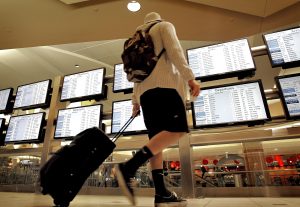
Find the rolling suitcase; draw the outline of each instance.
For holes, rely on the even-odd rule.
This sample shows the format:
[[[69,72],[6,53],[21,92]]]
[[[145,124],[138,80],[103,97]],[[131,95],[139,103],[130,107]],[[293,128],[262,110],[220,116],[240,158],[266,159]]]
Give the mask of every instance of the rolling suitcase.
[[[53,199],[56,207],[68,207],[71,202],[80,190],[84,183],[91,173],[95,171],[113,151],[116,146],[114,143],[127,127],[133,120],[136,116],[132,116],[124,125],[112,140],[99,128],[95,127],[87,129],[76,135],[70,145],[67,145],[58,150],[42,167],[40,171],[39,180],[41,188],[41,191],[44,195],[49,194]]]

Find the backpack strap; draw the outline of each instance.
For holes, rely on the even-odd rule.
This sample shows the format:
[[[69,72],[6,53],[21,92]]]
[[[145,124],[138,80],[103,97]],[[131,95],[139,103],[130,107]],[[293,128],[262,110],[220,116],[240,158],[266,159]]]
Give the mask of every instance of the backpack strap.
[[[158,23],[162,22],[160,21],[156,21],[150,24],[149,25],[145,30],[146,33],[150,33],[149,32],[152,27]]]
[[[145,33],[149,33],[150,29],[155,25],[158,23],[163,22],[160,20],[159,20],[155,21],[155,22],[150,24],[145,30]],[[163,48],[157,57],[158,60],[165,51],[165,48]]]
[[[158,60],[165,51],[165,48],[163,48],[157,57],[158,57]]]

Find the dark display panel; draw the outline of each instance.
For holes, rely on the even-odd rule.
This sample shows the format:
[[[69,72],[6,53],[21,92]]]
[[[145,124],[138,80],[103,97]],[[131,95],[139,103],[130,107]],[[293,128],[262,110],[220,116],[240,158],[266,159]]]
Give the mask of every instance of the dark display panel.
[[[1,118],[0,119],[0,146],[3,146],[4,144],[4,134],[3,133],[5,125],[5,119]]]
[[[13,88],[6,88],[8,89],[4,89],[0,90],[0,113],[5,113],[9,110],[10,102],[12,98],[13,92]]]
[[[192,104],[193,122],[195,128],[220,126],[222,125],[247,124],[251,125],[256,123],[260,123],[271,119],[265,96],[263,93],[263,88],[260,80],[257,81],[247,82],[224,85],[205,88],[202,89],[200,94]]]
[[[196,78],[202,81],[206,81],[237,76],[240,77],[253,75],[255,70],[255,66],[251,52],[251,50],[247,39],[241,39],[239,40],[231,41],[229,42],[202,47],[189,49],[187,51],[187,56],[188,62]]]
[[[283,106],[285,113],[287,119],[299,119],[300,117],[300,74],[298,73],[299,74],[295,74],[277,77],[275,79],[276,83]]]
[[[59,110],[57,118],[54,138],[58,139],[67,138],[71,138],[73,137],[82,131],[89,128],[94,127],[100,127],[101,121],[101,119],[102,105],[91,105],[93,106],[88,106],[71,108]]]
[[[49,95],[51,86],[51,80],[44,80],[46,81],[37,82],[20,86],[18,86],[16,94],[16,96],[13,109],[26,109],[42,107],[47,107],[49,104],[50,99]]]
[[[43,139],[42,132],[43,124],[45,116],[45,113],[37,113],[33,114],[23,115],[17,116],[13,116],[11,117],[9,122],[8,127],[5,138],[5,143],[26,143],[41,142]]]
[[[3,130],[5,123],[5,119],[1,118],[0,119],[0,138],[3,132]]]
[[[105,95],[104,82],[105,72],[105,68],[99,68],[101,69],[97,69],[83,72],[64,76],[63,84],[62,86],[61,101],[75,101],[86,100],[90,99],[103,98]]]
[[[132,92],[134,84],[133,82],[129,82],[127,79],[127,76],[125,72],[124,71],[124,64],[116,64],[114,67],[114,73],[113,88],[113,92],[117,93],[118,92]]]
[[[113,102],[112,115],[111,133],[117,133],[126,122],[128,121],[132,114],[132,104],[131,100],[122,100],[124,101],[119,101]],[[144,133],[146,130],[142,113],[142,111],[139,116],[137,116],[127,128],[125,131],[128,134],[132,133],[133,134],[140,133]]]
[[[262,35],[267,47],[267,48],[272,67],[276,67],[281,66],[284,68],[287,68],[300,66],[300,27],[299,27],[284,30]]]

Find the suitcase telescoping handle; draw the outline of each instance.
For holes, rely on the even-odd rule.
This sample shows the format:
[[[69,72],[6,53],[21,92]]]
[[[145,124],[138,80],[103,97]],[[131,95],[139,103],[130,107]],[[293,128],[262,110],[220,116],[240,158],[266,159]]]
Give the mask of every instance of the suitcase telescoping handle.
[[[131,123],[134,119],[134,118],[140,114],[140,109],[138,112],[131,116],[128,120],[115,135],[112,139],[112,142],[116,142],[117,140],[122,134]]]

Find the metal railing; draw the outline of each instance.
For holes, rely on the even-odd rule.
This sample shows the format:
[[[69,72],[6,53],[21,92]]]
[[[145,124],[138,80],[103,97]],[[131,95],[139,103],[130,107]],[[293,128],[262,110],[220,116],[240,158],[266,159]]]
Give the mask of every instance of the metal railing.
[[[206,184],[212,184],[216,187],[248,187],[271,186],[300,186],[300,168],[294,168],[292,169],[284,169],[256,171],[241,171],[219,172],[207,172],[203,178],[198,175],[195,175],[196,179],[196,187],[212,187]]]
[[[223,172],[206,172],[204,176],[195,173],[195,187],[247,187],[270,186],[300,186],[300,168],[293,168],[289,169],[271,169],[251,171],[239,171],[239,170]],[[16,164],[14,167],[10,166],[0,166],[0,185],[34,184],[38,181],[40,165],[26,165]],[[89,176],[84,185],[87,187],[119,187],[115,175],[113,165],[105,163]],[[140,168],[136,174],[134,181],[135,181],[135,186],[141,188],[149,188],[153,187],[153,182],[149,174],[150,172],[145,168]],[[181,187],[181,171],[169,171],[165,177],[165,182],[168,187]]]
[[[25,184],[35,184],[38,178],[39,168],[39,166],[18,166],[14,167],[1,167],[0,170],[0,185],[6,185]]]

